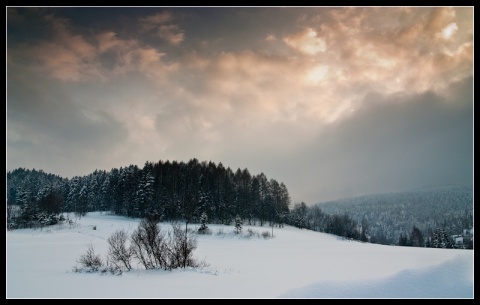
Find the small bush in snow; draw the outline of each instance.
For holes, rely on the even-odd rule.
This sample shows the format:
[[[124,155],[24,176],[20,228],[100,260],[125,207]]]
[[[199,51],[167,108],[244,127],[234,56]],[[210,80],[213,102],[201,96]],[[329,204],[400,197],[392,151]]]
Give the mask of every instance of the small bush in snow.
[[[216,236],[219,236],[224,237],[226,234],[223,229],[224,228],[219,228],[221,229],[217,229]]]
[[[95,252],[92,244],[89,244],[88,248],[86,252],[87,253],[82,254],[77,262],[80,264],[81,268],[79,268],[75,267],[74,271],[77,272],[83,272],[81,271],[90,272],[95,272],[99,271],[103,264],[102,259],[101,261],[100,255],[96,254]]]
[[[259,236],[257,232],[255,232],[250,228],[248,228],[246,233],[244,237],[249,239],[254,237],[257,236],[257,237]]]
[[[262,237],[265,239],[267,239],[271,237],[271,235],[269,231],[266,231],[262,232]]]

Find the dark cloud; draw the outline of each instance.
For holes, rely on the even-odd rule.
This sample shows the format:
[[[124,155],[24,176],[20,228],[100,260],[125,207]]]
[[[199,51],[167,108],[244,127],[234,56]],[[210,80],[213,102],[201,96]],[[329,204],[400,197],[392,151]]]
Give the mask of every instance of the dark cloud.
[[[16,73],[9,70],[10,80],[7,87],[7,161],[9,170],[19,167],[31,167],[70,177],[74,172],[78,174],[86,174],[96,168],[104,168],[102,162],[109,159],[109,154],[128,137],[128,132],[124,126],[110,115],[95,107],[95,101],[92,97],[82,86],[66,85],[40,78],[29,78],[29,82],[18,81],[18,76],[12,76]]]
[[[307,198],[318,201],[328,200],[357,195],[414,189],[426,186],[473,182],[473,86],[472,77],[448,88],[455,94],[446,99],[432,93],[402,96],[381,96],[372,94],[365,98],[364,105],[353,117],[326,126],[311,145],[301,148],[289,167],[293,178],[286,181],[288,185],[295,188],[295,193],[308,193]]]

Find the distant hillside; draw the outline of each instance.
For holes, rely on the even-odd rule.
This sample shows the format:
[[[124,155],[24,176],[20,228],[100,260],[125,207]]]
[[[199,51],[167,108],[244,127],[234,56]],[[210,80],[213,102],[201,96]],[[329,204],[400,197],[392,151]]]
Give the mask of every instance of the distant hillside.
[[[445,228],[449,235],[462,233],[462,229],[469,229],[473,227],[473,184],[462,184],[428,188],[412,191],[369,195],[319,203],[315,205],[327,214],[347,215],[359,223],[368,221],[368,234],[380,243],[397,244],[401,234],[409,234],[414,226],[421,230],[424,236],[431,236],[437,227]]]

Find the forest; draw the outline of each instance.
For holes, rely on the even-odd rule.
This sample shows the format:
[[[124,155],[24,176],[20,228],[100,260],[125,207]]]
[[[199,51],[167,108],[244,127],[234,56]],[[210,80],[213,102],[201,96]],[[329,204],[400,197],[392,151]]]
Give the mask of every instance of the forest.
[[[371,242],[386,244],[421,246],[433,247],[435,242],[446,243],[445,247],[456,247],[455,242],[451,237],[457,235],[461,235],[463,239],[462,246],[471,249],[473,248],[473,184],[457,184],[419,189],[414,191],[367,195],[320,203],[315,205],[327,214],[348,214],[355,222],[368,224],[368,230]]]
[[[78,176],[68,179],[38,171],[19,168],[7,174],[7,218],[11,227],[28,227],[53,223],[62,212],[73,212],[80,217],[91,211],[107,211],[117,215],[139,218],[152,217],[159,218],[163,221],[174,221],[181,220],[189,222],[196,222],[204,211],[208,215],[209,222],[219,224],[229,224],[237,215],[247,223],[270,224],[281,224],[286,222],[286,217],[289,212],[290,198],[286,185],[273,179],[268,179],[265,174],[252,175],[247,169],[233,171],[229,167],[225,168],[222,163],[200,162],[196,159],[192,159],[187,162],[170,161],[153,163],[147,161],[142,169],[134,165],[112,170],[108,172],[97,170],[86,176]]]
[[[40,170],[19,168],[7,173],[7,229],[28,228],[39,228],[65,221],[64,213],[74,213],[76,217],[83,217],[87,212],[98,211],[134,218],[147,218],[167,222],[183,221],[187,223],[200,223],[202,215],[207,218],[209,223],[230,225],[238,219],[249,225],[280,227],[286,224],[303,229],[334,234],[349,239],[373,243],[404,246],[473,249],[473,185],[452,186],[409,192],[370,195],[320,203],[309,206],[303,202],[292,203],[286,185],[261,173],[252,175],[247,168],[234,171],[220,163],[200,161],[194,158],[186,162],[170,161],[146,162],[142,169],[135,165],[111,169],[107,171],[97,170],[85,176],[76,176],[70,179],[47,173]],[[455,236],[461,237],[461,243],[455,240]]]

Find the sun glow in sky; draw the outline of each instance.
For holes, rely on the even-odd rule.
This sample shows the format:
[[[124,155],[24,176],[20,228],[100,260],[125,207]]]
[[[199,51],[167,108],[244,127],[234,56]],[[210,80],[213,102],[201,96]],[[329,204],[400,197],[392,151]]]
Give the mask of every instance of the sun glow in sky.
[[[7,7],[7,171],[22,167],[39,169],[67,177],[136,164],[142,167],[145,161],[198,159],[222,164],[233,169],[248,168],[251,174],[263,173],[287,186],[293,201],[310,203],[362,194],[401,190],[425,186],[473,181],[473,7],[269,7],[265,8],[193,7],[101,7],[62,8]]]

